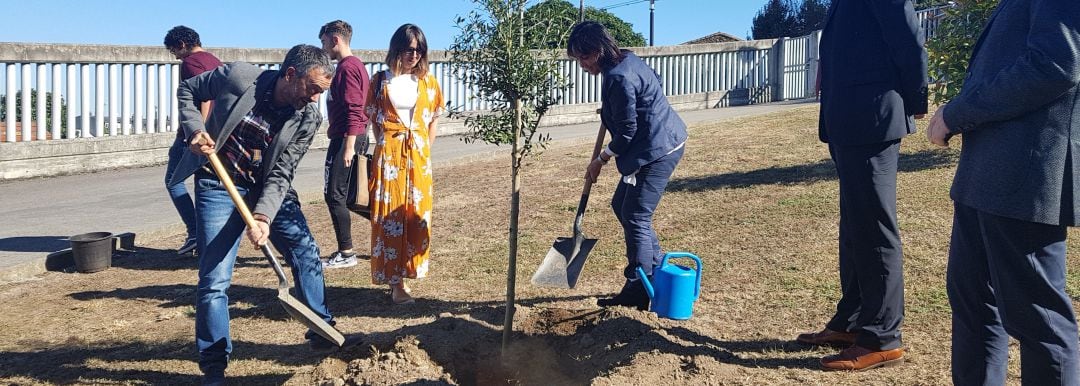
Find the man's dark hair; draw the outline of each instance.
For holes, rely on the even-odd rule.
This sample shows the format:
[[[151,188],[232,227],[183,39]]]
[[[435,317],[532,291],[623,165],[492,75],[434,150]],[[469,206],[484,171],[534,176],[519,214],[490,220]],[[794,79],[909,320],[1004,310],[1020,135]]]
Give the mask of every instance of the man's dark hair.
[[[321,27],[318,38],[320,38],[325,35],[335,35],[339,36],[347,43],[351,44],[352,28],[347,22],[340,20],[336,20],[328,23]]]
[[[608,69],[620,63],[625,56],[622,52],[613,38],[603,25],[594,21],[583,21],[576,24],[573,28],[568,39],[567,52],[568,56],[578,57],[589,54],[599,53],[598,64],[603,68]]]
[[[172,28],[167,33],[164,39],[164,45],[168,48],[180,48],[182,45],[188,48],[201,47],[200,35],[194,30],[185,26],[181,25]]]
[[[280,67],[279,76],[283,77],[289,67],[295,68],[298,76],[302,76],[306,75],[312,70],[316,68],[322,68],[328,76],[334,75],[334,68],[331,64],[329,56],[321,49],[311,45],[301,44],[295,46],[290,49]]]

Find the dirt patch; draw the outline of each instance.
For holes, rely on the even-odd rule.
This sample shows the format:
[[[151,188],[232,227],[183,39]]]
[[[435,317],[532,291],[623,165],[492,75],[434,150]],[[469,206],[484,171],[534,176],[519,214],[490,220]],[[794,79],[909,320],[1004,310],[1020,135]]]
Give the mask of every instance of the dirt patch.
[[[483,320],[501,315],[501,308],[470,309],[470,314],[444,314],[414,335],[395,338],[394,342],[372,345],[370,357],[352,360],[341,377],[321,377],[318,382],[328,385],[361,385],[445,383],[471,385],[513,384],[532,385],[578,385],[593,382],[613,384],[655,384],[671,380],[716,379],[723,370],[716,357],[726,355],[716,347],[698,346],[669,332],[676,322],[658,320],[654,314],[621,307],[605,309],[571,309],[536,307],[518,307],[515,312],[515,331],[513,341],[505,353],[501,351],[499,331]],[[655,368],[659,371],[642,371],[643,368]]]

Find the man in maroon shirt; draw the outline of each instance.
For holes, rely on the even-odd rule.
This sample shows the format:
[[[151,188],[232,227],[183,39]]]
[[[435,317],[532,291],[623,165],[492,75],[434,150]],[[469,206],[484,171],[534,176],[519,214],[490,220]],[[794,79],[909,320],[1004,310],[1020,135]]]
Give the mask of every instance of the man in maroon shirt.
[[[366,135],[367,116],[364,112],[369,76],[362,61],[353,55],[350,47],[352,27],[344,21],[336,20],[326,24],[320,29],[319,36],[323,49],[332,59],[337,61],[337,68],[331,83],[327,105],[329,126],[327,132],[330,142],[327,152],[324,173],[325,177],[324,194],[338,243],[338,250],[330,255],[324,263],[325,268],[342,268],[356,266],[358,256],[353,250],[350,213],[346,204],[353,167],[358,154],[365,155],[368,143]]]
[[[202,49],[200,38],[197,32],[190,28],[182,25],[175,27],[168,31],[164,39],[164,45],[176,58],[181,60],[181,80],[186,80],[207,71],[215,69],[222,64],[214,55]],[[181,130],[176,129],[177,136],[169,151],[168,164],[165,176],[165,183],[171,199],[187,229],[187,237],[183,245],[177,249],[177,253],[182,255],[192,251],[196,248],[196,215],[193,202],[182,179],[179,183],[169,183],[188,145]],[[207,100],[200,103],[200,111],[205,122],[209,115],[212,101]]]

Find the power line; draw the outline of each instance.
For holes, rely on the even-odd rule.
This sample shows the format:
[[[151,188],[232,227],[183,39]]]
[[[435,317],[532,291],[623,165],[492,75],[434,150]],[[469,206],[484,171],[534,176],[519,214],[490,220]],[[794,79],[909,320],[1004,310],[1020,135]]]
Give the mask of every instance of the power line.
[[[651,1],[649,0],[628,0],[630,1],[625,1],[621,3],[618,3],[603,7],[599,8],[601,10],[608,10],[614,8],[631,5]]]

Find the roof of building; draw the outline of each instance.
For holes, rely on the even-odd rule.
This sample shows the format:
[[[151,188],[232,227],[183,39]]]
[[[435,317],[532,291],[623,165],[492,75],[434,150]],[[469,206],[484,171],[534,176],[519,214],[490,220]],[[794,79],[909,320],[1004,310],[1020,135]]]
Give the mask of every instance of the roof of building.
[[[716,43],[739,41],[743,40],[733,35],[723,32],[717,32],[712,34],[683,43],[684,45],[693,44]]]

